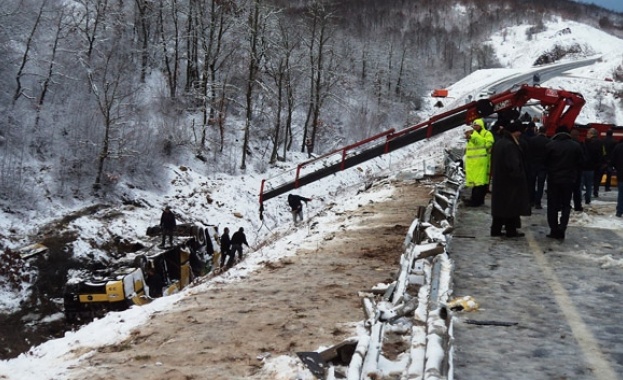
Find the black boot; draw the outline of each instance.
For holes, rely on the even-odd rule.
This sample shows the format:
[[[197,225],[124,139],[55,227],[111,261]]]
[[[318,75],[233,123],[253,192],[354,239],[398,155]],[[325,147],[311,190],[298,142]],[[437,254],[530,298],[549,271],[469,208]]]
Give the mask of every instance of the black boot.
[[[525,235],[525,234],[516,230],[507,230],[506,235],[506,237],[511,238],[520,237],[524,237]]]
[[[546,237],[555,239],[560,240],[564,240],[565,236],[565,232],[560,230],[552,230],[551,229],[550,234],[546,235]]]
[[[493,237],[498,237],[503,236],[503,234],[501,230],[501,228],[497,229],[491,228],[490,232],[490,236]]]

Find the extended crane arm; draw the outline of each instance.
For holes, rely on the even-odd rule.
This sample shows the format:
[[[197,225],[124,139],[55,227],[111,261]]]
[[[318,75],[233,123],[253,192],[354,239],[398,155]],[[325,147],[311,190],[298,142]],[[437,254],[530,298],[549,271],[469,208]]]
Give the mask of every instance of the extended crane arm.
[[[400,148],[469,123],[479,117],[485,117],[495,113],[502,115],[512,110],[519,111],[528,101],[538,100],[544,109],[543,123],[550,135],[560,124],[571,128],[586,101],[580,94],[563,90],[523,85],[517,89],[513,89],[494,95],[487,99],[481,99],[432,117],[425,122],[397,131],[392,129],[300,164],[294,169],[273,178],[262,180],[259,198],[260,204],[260,219],[263,212],[263,202],[292,190],[316,181],[335,173],[352,167]],[[306,168],[309,172],[303,173]]]

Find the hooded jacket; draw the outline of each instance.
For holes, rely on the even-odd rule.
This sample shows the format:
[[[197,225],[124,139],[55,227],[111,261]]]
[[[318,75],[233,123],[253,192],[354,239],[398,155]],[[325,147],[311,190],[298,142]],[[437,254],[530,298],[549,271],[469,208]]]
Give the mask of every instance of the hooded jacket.
[[[494,138],[492,133],[484,128],[481,128],[480,131],[474,131],[467,143],[465,155],[465,163],[466,185],[469,187],[487,185],[489,182],[489,175],[491,156],[490,152],[494,142]]]

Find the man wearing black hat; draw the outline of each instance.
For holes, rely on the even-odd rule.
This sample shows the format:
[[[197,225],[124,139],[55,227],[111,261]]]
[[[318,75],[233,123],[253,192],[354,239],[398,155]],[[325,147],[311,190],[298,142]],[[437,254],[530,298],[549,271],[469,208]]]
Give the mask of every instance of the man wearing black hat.
[[[579,170],[582,166],[584,159],[584,155],[581,145],[571,137],[568,130],[565,126],[561,126],[556,129],[556,133],[546,145],[545,150],[545,160],[547,168],[547,220],[550,228],[550,232],[547,237],[560,240],[564,240],[567,226],[571,209],[571,201]]]
[[[161,216],[160,226],[162,230],[162,247],[166,247],[165,246],[166,237],[168,236],[170,245],[173,246],[173,234],[176,227],[176,221],[175,216],[170,207],[166,206]]]
[[[522,129],[521,121],[511,121],[501,132],[501,136],[493,146],[491,163],[492,167],[491,175],[492,179],[491,206],[492,221],[491,230],[491,236],[502,236],[502,227],[506,229],[506,237],[520,237],[525,235],[517,231],[520,226],[520,215],[530,215],[531,209],[529,201],[529,196],[524,155],[519,139]]]

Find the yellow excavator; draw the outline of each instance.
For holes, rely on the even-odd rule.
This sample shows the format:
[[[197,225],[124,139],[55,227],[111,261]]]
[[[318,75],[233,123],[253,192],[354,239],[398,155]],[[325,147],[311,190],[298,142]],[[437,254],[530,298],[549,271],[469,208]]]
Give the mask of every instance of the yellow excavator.
[[[214,226],[204,226],[196,224],[181,224],[176,227],[175,235],[184,237],[181,242],[165,249],[157,244],[160,234],[159,226],[148,228],[147,235],[152,238],[152,244],[141,246],[139,250],[127,258],[126,264],[122,259],[117,267],[89,272],[67,281],[64,291],[64,310],[66,321],[70,323],[87,322],[108,312],[124,310],[134,305],[143,305],[158,297],[165,296],[178,292],[190,284],[195,277],[207,273],[212,267],[213,258],[218,256],[219,246],[217,241],[213,241],[218,234]]]

